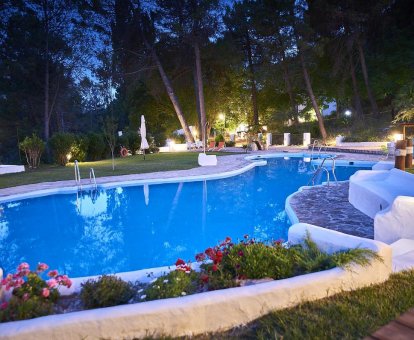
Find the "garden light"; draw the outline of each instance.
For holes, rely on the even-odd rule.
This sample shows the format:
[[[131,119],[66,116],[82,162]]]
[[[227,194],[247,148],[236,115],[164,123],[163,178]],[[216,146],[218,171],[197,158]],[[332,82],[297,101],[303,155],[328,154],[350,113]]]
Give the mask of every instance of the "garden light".
[[[347,110],[344,112],[345,116],[350,117],[352,114],[353,113],[349,110]]]

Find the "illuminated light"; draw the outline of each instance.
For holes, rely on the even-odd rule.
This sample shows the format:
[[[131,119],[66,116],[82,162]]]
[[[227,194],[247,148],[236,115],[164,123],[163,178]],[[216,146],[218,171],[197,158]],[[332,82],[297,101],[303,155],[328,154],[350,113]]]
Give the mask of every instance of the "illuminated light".
[[[220,113],[218,117],[219,117],[220,120],[224,120],[225,119],[225,115],[221,113]]]
[[[68,161],[72,158],[72,154],[70,153],[69,152],[66,156],[66,157]]]
[[[352,114],[353,113],[349,110],[347,110],[344,112],[345,116],[350,117]]]
[[[289,157],[284,157],[284,160],[289,160],[291,158]]]
[[[404,135],[402,134],[394,134],[394,135],[393,137],[395,142],[399,141],[404,139]]]
[[[303,160],[306,164],[307,163],[311,162],[311,158],[309,157],[304,157]]]

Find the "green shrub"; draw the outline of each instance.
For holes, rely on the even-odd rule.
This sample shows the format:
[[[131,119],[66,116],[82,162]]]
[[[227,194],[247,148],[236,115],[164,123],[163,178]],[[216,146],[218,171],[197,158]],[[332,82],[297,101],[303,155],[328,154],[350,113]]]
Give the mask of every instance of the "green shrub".
[[[72,147],[75,141],[74,135],[70,133],[56,133],[49,139],[49,143],[55,160],[59,165],[65,166],[68,161],[68,156],[71,152]]]
[[[235,142],[233,141],[226,141],[225,144],[227,147],[234,147],[235,146]]]
[[[89,141],[87,137],[82,135],[80,136],[76,136],[76,137],[71,149],[71,159],[69,160],[77,160],[81,162],[83,162],[87,160],[88,146]]]
[[[193,294],[197,290],[197,286],[199,274],[191,270],[187,272],[179,270],[174,270],[176,271],[172,271],[166,275],[159,278],[148,287],[144,292],[146,296],[146,300],[152,300],[177,297]]]
[[[24,151],[29,168],[37,168],[39,165],[41,156],[45,148],[45,144],[37,135],[33,134],[32,137],[25,137],[25,139],[19,144],[19,148],[23,151]]]
[[[220,142],[224,142],[225,140],[223,135],[222,134],[218,134],[215,138],[215,142],[217,143]]]
[[[185,135],[177,134],[173,134],[172,140],[173,139],[176,143],[180,143],[182,144],[186,142],[186,140]]]
[[[234,245],[229,237],[214,248],[208,248],[205,252],[196,255],[196,260],[202,263],[201,267],[202,271],[200,277],[209,290],[232,287],[237,284],[236,279],[261,279],[265,278],[282,279],[313,272],[339,267],[348,268],[353,262],[362,266],[369,265],[371,260],[380,258],[373,250],[356,248],[329,254],[320,250],[317,245],[313,242],[308,234],[301,244],[285,247],[281,241],[266,243],[249,240],[247,234],[244,240]],[[207,259],[211,261],[207,263],[203,263]]]
[[[128,303],[135,295],[135,291],[132,284],[121,279],[113,275],[104,275],[96,279],[90,279],[81,284],[82,288],[80,295],[82,301],[85,308],[88,309],[106,307],[119,305]]]
[[[90,133],[87,135],[88,139],[88,146],[87,159],[91,161],[95,161],[100,160],[102,159],[106,151],[106,144],[102,134],[94,133]]]
[[[228,255],[223,257],[223,269],[233,274],[234,277],[255,279],[270,278],[276,279],[289,277],[294,275],[295,270],[294,261],[298,258],[296,250],[292,248],[290,249],[284,247],[280,245],[273,246],[262,243],[254,243],[250,244],[240,243],[233,246],[228,253]]]

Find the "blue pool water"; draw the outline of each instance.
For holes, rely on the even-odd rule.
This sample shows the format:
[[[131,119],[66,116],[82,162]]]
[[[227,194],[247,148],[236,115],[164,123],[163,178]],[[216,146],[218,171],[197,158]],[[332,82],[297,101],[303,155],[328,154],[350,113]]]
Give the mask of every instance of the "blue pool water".
[[[290,223],[284,210],[286,197],[308,182],[312,175],[310,163],[306,163],[300,158],[285,158],[268,158],[268,165],[260,166],[234,177],[216,180],[115,188],[100,191],[93,196],[89,192],[53,195],[0,204],[0,265],[8,272],[13,271],[22,260],[34,266],[39,262],[46,262],[51,267],[74,277],[127,271],[173,264],[177,258],[193,260],[195,254],[229,236],[236,240],[246,234],[259,239],[286,239]],[[338,180],[344,180],[361,168],[340,166],[336,171]]]

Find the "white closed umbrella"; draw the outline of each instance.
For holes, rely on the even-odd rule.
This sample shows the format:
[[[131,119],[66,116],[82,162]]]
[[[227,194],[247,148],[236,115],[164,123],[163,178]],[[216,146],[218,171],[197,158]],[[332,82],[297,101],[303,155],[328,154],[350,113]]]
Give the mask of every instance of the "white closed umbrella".
[[[145,159],[145,150],[150,148],[147,140],[146,137],[146,127],[144,115],[141,115],[141,125],[140,129],[141,139],[141,143],[140,148],[143,152],[144,156],[144,161]]]

